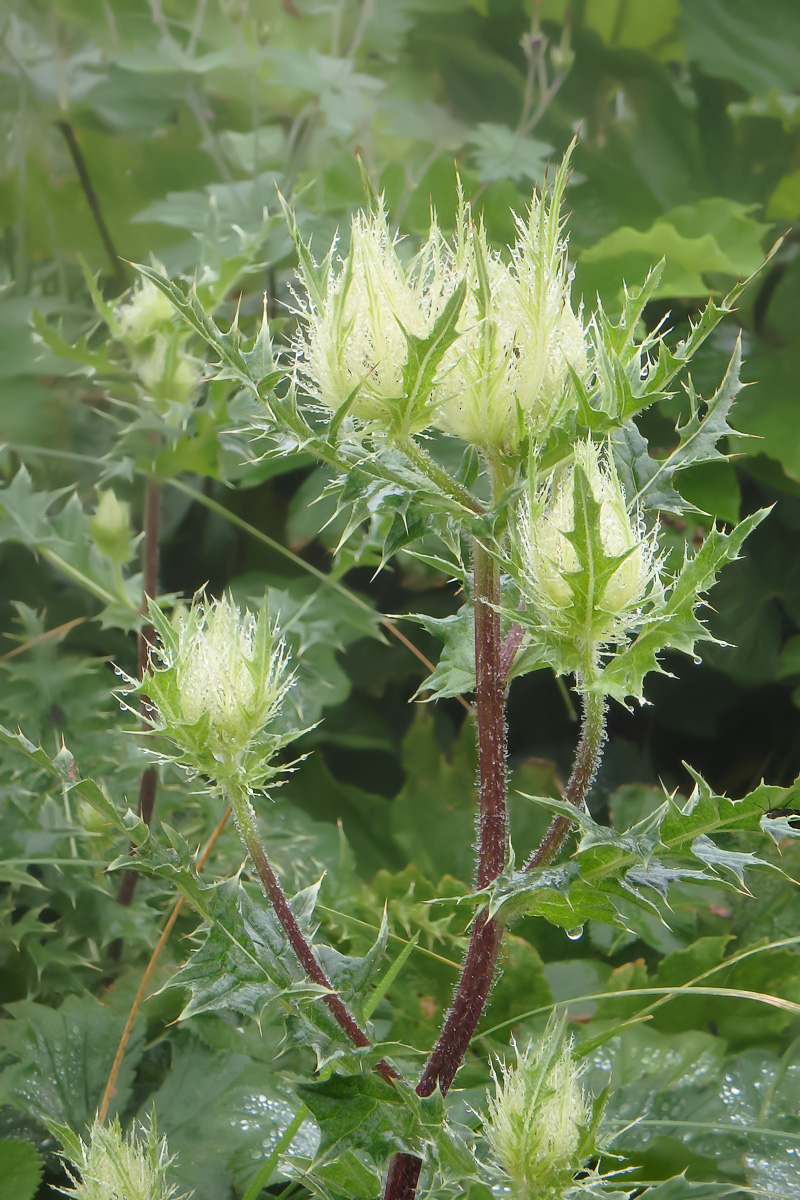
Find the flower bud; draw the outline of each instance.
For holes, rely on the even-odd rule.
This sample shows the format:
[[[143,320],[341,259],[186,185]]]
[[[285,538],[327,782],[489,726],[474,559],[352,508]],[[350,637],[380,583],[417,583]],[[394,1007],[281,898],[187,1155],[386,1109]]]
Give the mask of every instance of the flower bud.
[[[98,491],[98,505],[94,516],[90,518],[89,525],[92,536],[101,554],[120,565],[130,561],[134,553],[134,541],[131,536],[130,507],[128,503],[118,499],[112,489]]]
[[[571,273],[567,265],[567,242],[561,238],[560,204],[567,177],[568,153],[556,177],[551,200],[534,193],[526,221],[517,217],[517,238],[508,264],[489,247],[482,224],[476,223],[463,201],[460,208],[456,250],[456,269],[466,275],[469,294],[458,323],[460,338],[447,354],[450,367],[439,389],[436,425],[493,455],[500,451],[515,452],[525,431],[540,439],[553,425],[561,421],[572,400],[571,370],[584,377],[587,372],[586,340],[580,314],[573,311],[570,300]]]
[[[145,342],[157,332],[173,325],[174,309],[170,300],[156,285],[146,278],[142,278],[129,298],[121,304],[117,311],[117,318],[123,338],[135,345]]]
[[[495,1087],[494,1094],[488,1096],[488,1112],[483,1129],[495,1164],[509,1180],[515,1200],[528,1200],[561,1197],[594,1149],[594,1128],[596,1122],[580,1084],[580,1070],[572,1056],[571,1041],[563,1041],[563,1024],[549,1027],[542,1042],[537,1046],[530,1044],[523,1052],[514,1044],[516,1062],[511,1065],[501,1061],[498,1072],[492,1069]]]
[[[148,1129],[132,1130],[127,1136],[123,1135],[118,1116],[107,1126],[96,1121],[90,1131],[88,1145],[67,1130],[54,1127],[66,1149],[69,1161],[68,1172],[75,1187],[63,1190],[64,1195],[80,1200],[148,1200],[169,1200],[176,1194],[176,1187],[168,1182],[168,1168],[173,1160],[169,1157],[165,1138],[159,1140],[153,1114]]]
[[[163,409],[170,404],[184,405],[190,401],[200,382],[200,372],[196,364],[185,352],[180,342],[174,335],[157,333],[148,352],[135,360],[137,373],[148,398],[153,401],[157,408]]]
[[[378,200],[372,213],[359,212],[352,221],[350,248],[337,273],[332,265],[335,243],[321,267],[314,264],[307,248],[301,247],[299,277],[306,295],[299,297],[301,323],[294,345],[296,371],[305,391],[321,405],[335,413],[344,407],[355,418],[414,433],[430,424],[430,400],[434,381],[426,379],[422,394],[410,395],[408,372],[412,341],[430,336],[456,285],[448,250],[434,219],[427,242],[411,261],[405,264],[398,254],[397,241],[390,233],[382,200]]]
[[[189,611],[178,613],[175,624],[170,624],[155,607],[150,615],[161,639],[154,663],[137,690],[145,694],[156,710],[153,726],[174,742],[182,754],[178,761],[196,774],[204,774],[221,783],[237,778],[255,786],[276,773],[269,762],[284,740],[268,728],[275,722],[294,677],[288,670],[289,656],[283,641],[277,638],[265,608],[255,615],[246,610],[243,615],[228,596],[210,603],[197,597]]]
[[[558,481],[551,481],[523,511],[519,537],[522,584],[526,599],[532,605],[543,629],[574,642],[585,664],[601,644],[622,638],[626,630],[640,621],[642,605],[658,578],[658,564],[654,542],[643,539],[637,516],[628,512],[623,491],[611,457],[590,440],[576,445],[573,465]]]

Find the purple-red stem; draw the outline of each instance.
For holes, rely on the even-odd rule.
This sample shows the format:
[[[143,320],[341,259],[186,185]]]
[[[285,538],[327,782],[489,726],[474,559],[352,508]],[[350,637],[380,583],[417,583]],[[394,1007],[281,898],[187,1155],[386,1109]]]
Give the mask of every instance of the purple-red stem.
[[[364,1048],[371,1046],[370,1040],[355,1020],[338,994],[314,955],[312,949],[299,926],[259,839],[252,812],[246,797],[239,791],[230,789],[229,798],[238,828],[266,894],[293,950],[310,980],[328,992],[321,998],[355,1047]],[[399,1073],[384,1059],[376,1064],[375,1070],[389,1083],[400,1078]]]
[[[564,792],[563,800],[579,809],[583,808],[586,796],[597,772],[605,738],[605,720],[606,704],[603,696],[587,692],[582,696],[583,712],[580,739],[572,772]],[[566,838],[573,824],[567,817],[558,815],[553,820],[542,841],[525,864],[525,870],[529,871],[550,863]]]
[[[477,542],[474,551],[474,576],[476,691],[479,742],[480,796],[478,855],[476,884],[479,889],[488,886],[504,869],[507,853],[506,798],[505,701],[507,667],[500,627],[498,567],[488,553]],[[444,1095],[453,1082],[481,1016],[494,977],[502,936],[502,925],[480,913],[474,923],[457,990],[442,1031],[415,1091],[421,1096],[429,1096],[439,1087]],[[389,1168],[384,1200],[414,1200],[422,1163],[418,1157],[403,1153],[394,1156]]]

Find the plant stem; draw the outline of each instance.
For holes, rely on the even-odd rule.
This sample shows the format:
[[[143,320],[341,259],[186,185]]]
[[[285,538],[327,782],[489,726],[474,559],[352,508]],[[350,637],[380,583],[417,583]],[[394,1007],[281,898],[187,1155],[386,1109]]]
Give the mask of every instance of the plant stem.
[[[491,556],[477,541],[474,545],[474,592],[476,667],[476,704],[478,719],[480,786],[479,838],[476,886],[483,889],[503,871],[507,855],[506,816],[505,706],[506,680],[499,614],[499,569]],[[474,922],[460,978],[450,1012],[416,1089],[419,1096],[430,1096],[438,1087],[445,1095],[453,1081],[482,1014],[494,976],[502,935],[502,923],[481,913]],[[422,1160],[404,1153],[395,1156],[390,1164],[384,1200],[414,1200]]]
[[[116,284],[122,292],[128,285],[126,270],[117,252],[104,218],[100,204],[89,175],[85,160],[75,135],[73,127],[68,121],[62,119],[55,122],[64,139],[76,170],[83,191],[115,277]]]
[[[148,599],[155,599],[158,593],[159,555],[159,518],[160,484],[149,474],[145,480],[143,526],[144,535],[142,545],[143,595],[142,609],[146,612]],[[140,783],[138,807],[139,814],[148,826],[151,822],[155,801],[158,778],[156,768],[150,765],[143,771]],[[138,659],[139,674],[142,679],[149,665],[151,647],[155,641],[155,632],[151,623],[142,625],[138,638]],[[123,876],[118,895],[118,902],[124,906],[129,906],[133,900],[139,876],[137,871],[129,870]],[[150,728],[145,718],[149,705],[147,698],[142,696],[140,703],[143,729]],[[121,944],[118,938],[108,950],[112,958],[118,959],[121,952]]]
[[[590,692],[583,692],[582,697],[583,712],[580,739],[571,775],[564,792],[564,800],[579,809],[583,807],[587,793],[597,773],[605,739],[605,724],[606,704],[604,696]],[[525,865],[526,871],[549,864],[560,849],[573,823],[566,817],[560,815],[554,818],[540,845],[533,853]]]
[[[252,860],[264,890],[293,950],[310,980],[328,992],[322,998],[336,1020],[353,1044],[361,1049],[370,1046],[370,1040],[352,1016],[314,956],[312,949],[299,926],[281,886],[271,866],[260,840],[252,807],[244,791],[236,785],[226,787],[226,796],[243,842]],[[376,1065],[376,1070],[389,1083],[401,1077],[384,1059]]]
[[[397,445],[417,470],[424,475],[441,491],[463,508],[474,514],[482,514],[482,507],[469,491],[434,461],[428,453],[411,436],[398,438]]]

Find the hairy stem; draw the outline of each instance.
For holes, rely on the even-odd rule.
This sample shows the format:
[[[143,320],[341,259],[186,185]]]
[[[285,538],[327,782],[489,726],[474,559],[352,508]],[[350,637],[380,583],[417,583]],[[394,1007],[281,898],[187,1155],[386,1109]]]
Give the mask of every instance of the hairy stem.
[[[505,705],[506,679],[499,613],[499,571],[492,557],[476,542],[474,549],[474,591],[476,667],[476,704],[478,719],[480,778],[479,840],[476,885],[481,889],[493,881],[505,866],[507,849],[506,818]],[[481,914],[475,920],[453,1003],[440,1035],[415,1091],[421,1096],[430,1096],[438,1086],[444,1095],[453,1082],[481,1016],[494,977],[502,936],[502,924]],[[413,1155],[399,1154],[390,1163],[384,1200],[414,1200],[422,1162]]]
[[[146,612],[148,599],[155,599],[158,592],[159,554],[159,518],[160,484],[148,474],[145,481],[142,554],[143,590],[142,610]],[[148,826],[151,822],[156,796],[158,778],[156,768],[150,765],[143,771],[140,783],[138,807],[139,814]],[[152,624],[143,625],[138,636],[138,659],[139,674],[142,679],[149,665],[150,652],[155,640],[155,634]],[[118,894],[118,902],[125,907],[132,903],[140,874],[132,870],[124,874]],[[146,697],[142,697],[140,703],[143,729],[149,727],[145,717],[149,703]],[[121,952],[121,944],[115,941],[110,949],[112,958],[118,959]]]
[[[225,792],[242,840],[252,860],[265,892],[293,950],[310,980],[329,992],[322,999],[342,1029],[354,1045],[361,1048],[370,1046],[370,1041],[348,1010],[315,957],[311,948],[298,924],[283,890],[271,866],[258,834],[253,810],[245,793],[237,786],[230,786]],[[388,1083],[398,1079],[400,1075],[384,1059],[375,1068]]]
[[[398,439],[397,445],[417,470],[428,478],[436,487],[463,508],[474,514],[480,514],[483,510],[478,502],[467,489],[437,464],[434,460],[411,436]]]
[[[582,696],[583,711],[581,733],[572,772],[564,792],[564,800],[579,809],[583,807],[586,796],[598,770],[605,738],[605,724],[606,702],[602,695],[586,692]],[[573,824],[567,817],[559,815],[554,818],[541,843],[530,857],[525,866],[526,871],[549,864],[560,848]]]

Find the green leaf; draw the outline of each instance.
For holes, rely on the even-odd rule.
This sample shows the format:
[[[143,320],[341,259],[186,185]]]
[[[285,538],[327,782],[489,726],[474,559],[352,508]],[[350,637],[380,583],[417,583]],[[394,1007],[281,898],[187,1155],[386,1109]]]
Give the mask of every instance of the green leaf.
[[[492,915],[504,912],[507,918],[524,914],[542,916],[551,923],[567,929],[580,928],[587,919],[631,928],[633,909],[640,908],[661,915],[661,905],[668,901],[671,887],[684,881],[721,883],[732,887],[731,876],[744,888],[744,873],[751,868],[778,869],[775,864],[750,852],[740,852],[723,839],[728,833],[771,833],[765,814],[795,802],[799,785],[786,789],[762,785],[738,802],[715,794],[696,772],[689,770],[697,785],[689,798],[682,802],[672,795],[632,826],[620,831],[598,824],[587,812],[548,797],[528,797],[547,809],[567,818],[578,827],[579,841],[572,858],[566,864],[518,872],[513,862],[481,896]]]
[[[718,196],[674,209],[660,218],[647,230],[641,231],[627,225],[602,238],[579,256],[578,285],[588,297],[598,294],[608,303],[616,302],[622,286],[620,281],[640,277],[663,258],[665,264],[656,291],[660,297],[705,298],[710,290],[705,278],[710,274],[747,277],[757,270],[763,258],[762,240],[768,228],[750,215],[754,207]]]
[[[34,1200],[43,1171],[43,1164],[34,1146],[30,1142],[12,1140],[0,1141],[0,1200]]]
[[[742,357],[740,335],[723,380],[701,413],[700,402],[690,380],[687,388],[691,414],[683,424],[677,423],[678,445],[662,459],[654,460],[647,454],[647,443],[633,423],[629,422],[613,434],[615,460],[621,467],[621,478],[629,508],[639,505],[664,511],[680,512],[687,506],[671,485],[673,477],[677,472],[694,465],[724,460],[726,456],[718,449],[719,439],[736,432],[728,423],[728,416],[741,385],[740,376]]]
[[[465,722],[459,739],[453,747],[450,758],[443,756],[435,738],[433,713],[421,706],[403,744],[403,762],[407,772],[406,784],[391,805],[391,826],[393,837],[405,854],[407,862],[412,863],[429,879],[437,880],[447,873],[461,879],[469,879],[472,869],[473,853],[472,849],[475,806],[473,791],[475,772],[474,733],[470,722]]]
[[[124,1016],[116,1015],[90,995],[70,995],[57,1010],[29,1001],[22,1001],[8,1006],[14,1019],[0,1024],[6,1054],[16,1061],[0,1074],[0,1092],[4,1100],[36,1119],[47,1118],[79,1130],[92,1121],[101,1100],[123,1028]],[[112,1101],[113,1112],[124,1109],[132,1088],[135,1071],[143,1049],[144,1022],[140,1015],[127,1049]]]
[[[553,152],[553,146],[526,135],[518,133],[504,125],[483,122],[478,124],[469,141],[474,150],[480,180],[484,183],[508,179],[520,182],[528,180],[534,183],[541,183],[545,177],[548,161]]]
[[[746,0],[685,0],[681,5],[687,52],[706,74],[734,81],[755,94],[762,95],[777,87],[791,92],[800,86],[800,66],[794,51],[800,39],[800,12],[792,0],[772,0],[759,11]]]

